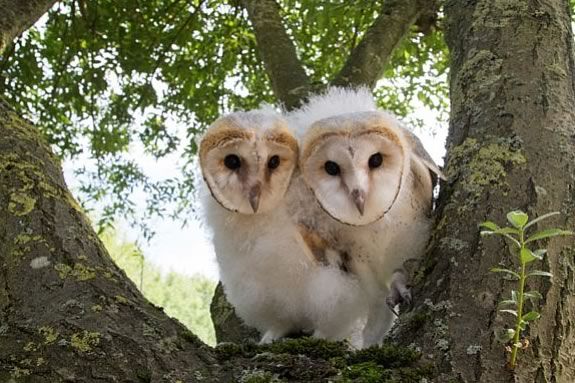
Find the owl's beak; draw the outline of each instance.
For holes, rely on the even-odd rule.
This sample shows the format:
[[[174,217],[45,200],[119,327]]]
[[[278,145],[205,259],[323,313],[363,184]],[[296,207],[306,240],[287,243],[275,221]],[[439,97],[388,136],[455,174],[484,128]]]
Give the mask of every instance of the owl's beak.
[[[361,216],[363,216],[364,212],[365,196],[365,192],[359,189],[355,189],[351,192],[351,196],[353,201]]]
[[[256,213],[258,209],[260,200],[261,190],[261,183],[257,183],[251,187],[248,194],[249,203],[252,208],[253,212]]]

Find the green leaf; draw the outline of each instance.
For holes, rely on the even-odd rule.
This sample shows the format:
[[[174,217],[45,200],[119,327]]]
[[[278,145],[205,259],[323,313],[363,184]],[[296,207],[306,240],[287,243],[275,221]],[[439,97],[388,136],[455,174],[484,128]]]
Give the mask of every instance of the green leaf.
[[[530,249],[526,248],[521,248],[520,255],[520,259],[521,263],[525,263],[526,264],[538,259],[535,255]]]
[[[503,335],[503,341],[506,342],[514,338],[515,334],[515,330],[510,328],[509,328],[507,329],[506,329]]]
[[[540,314],[539,313],[535,311],[532,311],[522,316],[521,320],[528,322],[533,321],[540,318]]]
[[[553,276],[553,274],[549,272],[538,270],[534,270],[536,271],[529,272],[527,275],[527,277],[536,276],[540,276],[552,278]]]
[[[518,316],[518,315],[516,310],[506,309],[502,309],[498,311],[511,314],[516,317]]]
[[[573,235],[573,231],[564,230],[556,228],[552,228],[550,229],[546,229],[529,236],[525,243],[528,243],[537,240],[558,236]]]
[[[516,272],[503,268],[494,267],[489,270],[492,272],[501,273],[505,273],[512,276],[516,279],[520,279],[520,275]]]
[[[542,294],[538,291],[528,291],[530,292],[525,292],[524,295],[526,298],[533,299],[543,299],[543,298]]]
[[[481,227],[488,229],[492,231],[496,231],[496,230],[500,229],[498,225],[491,221],[486,221],[478,225]]]
[[[518,211],[512,211],[507,214],[507,220],[516,228],[520,229],[524,227],[528,220],[528,215],[525,213],[521,211],[517,210]]]
[[[542,260],[544,256],[547,252],[547,249],[538,249],[533,252],[536,257],[540,260]]]
[[[517,300],[517,292],[515,290],[511,290],[511,299],[516,302],[517,302],[518,298]]]
[[[483,236],[488,235],[501,235],[509,239],[519,248],[521,247],[521,245],[518,240],[514,238],[510,235],[504,232],[484,231],[483,231],[479,233]]]
[[[500,302],[499,303],[500,306],[507,305],[516,305],[517,303],[516,301],[512,300],[504,300]]]
[[[524,226],[524,229],[526,229],[531,226],[540,221],[550,217],[556,215],[560,214],[560,212],[551,212],[546,214],[545,214],[534,219],[528,223]]]

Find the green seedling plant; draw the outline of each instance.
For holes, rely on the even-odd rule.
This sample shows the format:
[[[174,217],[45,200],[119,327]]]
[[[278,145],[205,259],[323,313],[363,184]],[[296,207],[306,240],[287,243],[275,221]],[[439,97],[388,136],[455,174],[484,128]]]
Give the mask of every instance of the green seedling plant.
[[[512,211],[507,214],[507,219],[511,226],[501,227],[491,221],[487,221],[480,224],[482,236],[489,235],[497,235],[505,237],[509,240],[508,244],[512,253],[516,255],[519,262],[519,267],[515,267],[516,270],[498,267],[493,267],[489,271],[503,274],[508,279],[517,281],[517,290],[511,290],[511,299],[504,300],[499,303],[502,312],[510,314],[516,318],[514,327],[506,329],[504,336],[506,342],[511,342],[511,355],[508,365],[512,370],[516,365],[518,351],[529,343],[521,341],[521,334],[530,322],[537,320],[540,316],[539,312],[534,310],[524,313],[526,300],[534,301],[543,298],[539,291],[525,291],[526,280],[533,277],[543,277],[552,278],[552,274],[546,271],[538,270],[532,270],[533,262],[542,260],[547,251],[545,248],[530,250],[536,241],[558,236],[572,235],[573,232],[556,228],[549,228],[527,235],[528,229],[538,222],[558,214],[560,212],[551,212],[529,221],[527,214],[521,211]]]

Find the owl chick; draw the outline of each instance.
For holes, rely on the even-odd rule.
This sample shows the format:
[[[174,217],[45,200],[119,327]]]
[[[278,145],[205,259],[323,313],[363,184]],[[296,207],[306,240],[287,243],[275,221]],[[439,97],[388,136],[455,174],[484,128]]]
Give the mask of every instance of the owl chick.
[[[303,177],[317,203],[315,209],[311,208],[310,192],[300,187],[300,199],[307,201],[307,209],[292,208],[292,214],[302,221],[313,220],[319,233],[334,233],[349,254],[348,269],[357,276],[369,300],[369,312],[363,335],[363,346],[380,343],[393,322],[394,317],[391,308],[402,299],[411,299],[404,277],[400,271],[405,261],[422,255],[430,235],[433,182],[434,176],[441,173],[416,137],[410,132],[391,114],[377,110],[370,94],[365,90],[354,91],[334,88],[323,95],[312,98],[306,106],[287,117],[299,132],[301,139],[300,168]]]
[[[263,335],[261,342],[267,343],[293,332],[312,332],[315,336],[330,339],[343,339],[349,335],[359,315],[366,310],[358,280],[344,271],[339,260],[344,255],[311,228],[294,221],[287,211],[284,198],[298,161],[298,144],[283,118],[271,110],[232,113],[217,120],[207,131],[200,144],[199,157],[203,176],[210,193],[204,200],[207,223],[212,228],[214,245],[221,278],[227,297],[245,323],[259,330]]]

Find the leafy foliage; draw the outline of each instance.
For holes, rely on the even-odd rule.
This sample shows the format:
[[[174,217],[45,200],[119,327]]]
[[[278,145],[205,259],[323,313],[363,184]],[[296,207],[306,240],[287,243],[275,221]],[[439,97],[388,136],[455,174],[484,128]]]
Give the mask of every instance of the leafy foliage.
[[[525,347],[529,344],[521,340],[521,334],[526,328],[529,323],[539,318],[540,314],[535,310],[524,313],[527,298],[532,302],[543,299],[542,293],[535,291],[525,291],[526,282],[530,277],[539,276],[551,278],[553,273],[539,270],[528,271],[534,261],[542,260],[547,251],[543,248],[532,251],[527,244],[532,242],[557,236],[573,235],[573,232],[556,228],[545,229],[527,236],[527,229],[533,225],[545,219],[560,213],[557,212],[548,213],[530,221],[527,214],[521,211],[512,211],[507,214],[507,219],[511,226],[501,227],[490,221],[484,222],[479,226],[486,230],[481,231],[481,235],[497,235],[502,236],[509,240],[511,250],[518,257],[519,267],[515,270],[498,267],[491,268],[492,272],[504,274],[508,279],[517,281],[517,290],[511,290],[511,298],[501,301],[499,306],[510,307],[498,310],[516,317],[514,328],[507,328],[504,334],[505,341],[511,342],[509,349],[511,353],[509,364],[510,368],[515,368],[518,350]]]
[[[173,272],[163,275],[156,266],[146,261],[136,244],[122,240],[118,234],[111,230],[107,230],[99,236],[115,262],[138,287],[145,297],[153,303],[163,308],[168,315],[177,319],[207,344],[215,346],[215,335],[209,311],[209,307],[215,287],[215,282],[200,276],[189,277]]]
[[[105,224],[117,216],[132,217],[139,214],[131,201],[134,190],[146,189],[149,196],[145,216],[166,215],[178,216],[189,209],[193,194],[193,183],[190,177],[198,135],[220,114],[231,110],[254,108],[262,102],[275,102],[270,85],[257,51],[255,37],[245,11],[237,1],[215,0],[84,1],[63,0],[50,12],[44,24],[31,30],[0,58],[0,91],[26,116],[36,123],[60,156],[72,160],[82,155],[93,160],[94,166],[80,169],[84,182],[82,193],[87,199],[106,206],[102,216]],[[335,75],[376,17],[384,0],[369,0],[360,3],[345,1],[280,0],[285,27],[293,39],[302,62],[315,85],[326,85]],[[376,94],[382,106],[404,116],[412,112],[414,103],[442,111],[446,111],[447,89],[444,79],[447,68],[447,54],[441,31],[441,20],[438,27],[424,34],[413,30],[397,49]],[[175,153],[184,155],[181,177],[152,180],[127,153],[136,147],[143,147],[145,152],[159,158]],[[134,222],[146,221],[139,217]]]

